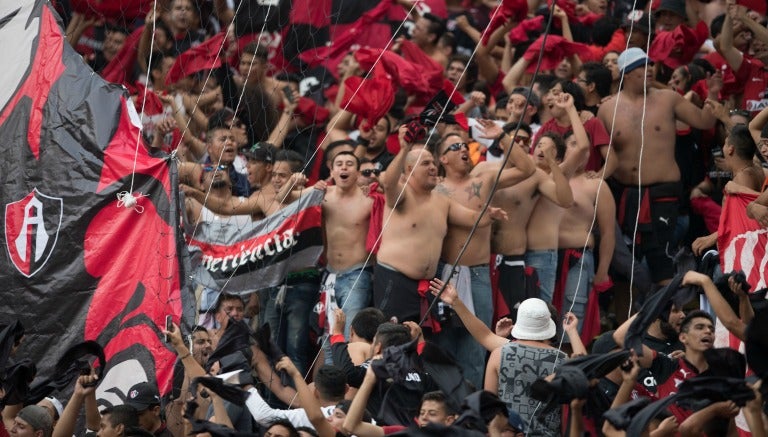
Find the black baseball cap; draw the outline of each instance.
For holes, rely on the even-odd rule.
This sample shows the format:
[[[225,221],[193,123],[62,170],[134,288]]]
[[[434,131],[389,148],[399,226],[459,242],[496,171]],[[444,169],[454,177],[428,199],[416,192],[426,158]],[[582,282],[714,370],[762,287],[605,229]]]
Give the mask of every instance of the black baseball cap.
[[[148,382],[144,382],[133,385],[130,389],[125,404],[134,407],[138,412],[142,412],[155,405],[160,405],[160,399],[159,392],[156,386]]]
[[[274,156],[275,148],[272,144],[265,142],[257,142],[249,149],[243,152],[246,157],[247,158],[262,162],[270,163],[274,162]]]

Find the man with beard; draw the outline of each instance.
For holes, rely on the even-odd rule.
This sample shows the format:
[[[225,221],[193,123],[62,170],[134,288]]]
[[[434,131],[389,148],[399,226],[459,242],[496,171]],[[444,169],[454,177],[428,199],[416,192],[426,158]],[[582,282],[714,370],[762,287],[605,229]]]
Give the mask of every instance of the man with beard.
[[[423,311],[430,280],[436,274],[443,243],[449,225],[471,227],[478,221],[479,226],[488,226],[493,219],[506,219],[506,214],[498,208],[489,208],[488,213],[480,217],[480,213],[433,192],[438,182],[435,158],[428,150],[421,148],[416,149],[404,140],[408,126],[402,126],[399,132],[400,150],[390,165],[390,169],[381,176],[385,197],[385,225],[374,271],[374,305],[388,317],[395,316],[400,321],[419,321],[424,316]],[[438,330],[433,323],[432,330]]]
[[[379,165],[382,170],[386,169],[395,157],[387,151],[387,138],[390,132],[390,123],[388,117],[381,117],[378,121],[372,128],[365,129],[361,127],[357,147],[355,151],[359,159],[366,158],[372,162]]]
[[[680,323],[680,332],[678,338],[683,345],[684,349],[683,355],[675,358],[657,352],[643,344],[642,356],[637,359],[641,367],[649,369],[656,379],[657,385],[656,398],[661,399],[677,391],[677,387],[685,380],[705,374],[710,368],[705,356],[705,352],[714,347],[714,322],[712,316],[703,311],[695,310],[688,314]],[[695,286],[705,288],[714,288],[715,286],[711,279],[705,275],[694,271],[689,271],[683,278],[681,286]],[[637,315],[635,315],[620,326],[613,334],[613,339],[619,346],[623,347],[627,332],[632,322]],[[669,408],[680,424],[693,413],[675,405]]]

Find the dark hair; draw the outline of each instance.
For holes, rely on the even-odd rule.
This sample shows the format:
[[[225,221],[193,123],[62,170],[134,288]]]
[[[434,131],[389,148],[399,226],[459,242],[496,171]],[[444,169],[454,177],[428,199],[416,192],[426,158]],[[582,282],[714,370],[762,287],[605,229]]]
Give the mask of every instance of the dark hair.
[[[360,168],[360,161],[358,157],[352,152],[348,151],[341,151],[333,157],[334,161],[338,157],[343,155],[347,156],[347,155],[352,157],[355,162],[357,170],[358,169]]]
[[[381,324],[385,322],[386,318],[382,311],[376,308],[369,307],[361,310],[353,317],[350,326],[357,336],[364,339],[369,342],[373,342],[375,336],[378,328]]]
[[[225,301],[233,300],[237,300],[244,304],[243,299],[238,295],[221,292],[218,297],[215,304],[213,309],[214,313],[218,312]]]
[[[450,57],[448,63],[449,67],[452,62],[458,62],[462,63],[465,67],[464,77],[466,89],[471,89],[474,84],[478,79],[479,70],[477,64],[471,59],[468,56],[460,54],[455,54]]]
[[[353,151],[356,147],[356,141],[349,139],[344,139],[329,143],[326,147],[324,151],[324,155],[326,162],[330,162],[333,155],[331,152],[335,149],[342,146],[347,145],[353,148]]]
[[[274,426],[281,426],[287,429],[289,433],[289,437],[300,437],[296,428],[289,420],[285,419],[278,419],[271,422],[266,426],[265,430],[268,430]]]
[[[437,43],[446,31],[447,29],[445,21],[439,17],[433,14],[429,13],[425,13],[421,16],[430,22],[430,23],[427,29],[427,32],[436,36],[434,43],[437,44]]]
[[[700,66],[692,63],[679,67],[679,68],[686,81],[685,87],[683,88],[686,92],[690,90],[696,82],[700,80],[705,78],[705,74],[704,69]]]
[[[565,141],[564,141],[562,136],[553,131],[549,131],[544,133],[539,137],[539,141],[544,138],[548,138],[552,140],[556,148],[556,158],[558,161],[562,161],[564,157],[566,149]]]
[[[378,327],[376,334],[376,339],[381,345],[382,351],[388,347],[401,345],[411,341],[410,332],[408,328],[404,325],[385,322]]]
[[[732,128],[726,142],[734,146],[736,155],[740,158],[751,161],[754,157],[757,147],[756,143],[751,135],[747,126],[741,125],[737,125]]]
[[[151,61],[148,66],[148,70],[151,74],[152,71],[162,69],[162,64],[164,59],[169,58],[176,59],[173,55],[161,52],[159,52],[152,56]]]
[[[216,111],[208,117],[207,132],[209,132],[221,128],[229,130],[230,128],[230,124],[236,116],[236,112],[227,106]]]
[[[304,160],[302,156],[297,152],[292,150],[282,149],[276,152],[275,159],[275,163],[282,161],[288,162],[291,168],[291,172],[300,172],[304,164]]]
[[[317,431],[313,428],[306,426],[300,426],[302,427],[297,427],[296,430],[298,432],[305,432],[315,437],[319,437],[319,435]]]
[[[508,134],[512,134],[516,131],[518,124],[517,122],[506,123],[501,129]],[[519,124],[519,130],[526,132],[529,136],[533,135],[531,127],[527,123],[521,122]]]
[[[608,45],[615,31],[618,30],[621,24],[619,19],[605,15],[593,23],[590,34],[591,34],[592,41],[595,45],[604,46]]]
[[[559,79],[553,75],[549,74],[539,74],[532,82],[539,85],[539,92],[542,96],[548,92],[554,85]]]
[[[118,406],[108,407],[101,412],[102,417],[103,416],[109,415],[108,422],[114,427],[118,425],[124,425],[126,429],[132,427],[139,427],[138,411],[133,407],[129,405],[116,405]]]
[[[451,32],[447,31],[442,34],[438,42],[442,43],[445,47],[449,47],[451,49],[451,53],[455,52],[457,47],[456,36]]]
[[[421,404],[427,401],[431,401],[441,403],[447,415],[453,415],[457,414],[456,408],[450,398],[441,390],[436,391],[428,392],[423,395],[421,400]]]
[[[257,39],[247,44],[244,48],[242,54],[248,54],[252,55],[256,58],[264,62],[268,62],[268,51],[264,44],[260,44],[260,41]]]
[[[343,399],[345,395],[347,382],[346,374],[338,367],[334,365],[323,365],[318,370],[314,378],[315,386],[325,399],[333,401],[338,401]]]
[[[197,332],[204,332],[208,334],[209,334],[208,330],[205,326],[199,325],[195,325],[192,329],[192,334],[196,333]]]
[[[694,318],[707,318],[710,322],[714,324],[714,320],[712,316],[708,313],[704,311],[700,310],[694,310],[687,314],[682,321],[680,327],[680,333],[686,332],[687,333]]]
[[[584,94],[582,89],[575,83],[573,81],[559,80],[558,82],[561,86],[563,92],[570,94],[573,98],[574,105],[577,111],[582,111],[586,107]]]
[[[601,63],[593,62],[589,62],[582,65],[582,70],[585,74],[586,82],[595,84],[595,89],[597,93],[601,98],[610,95],[611,91],[612,77],[611,71]]]

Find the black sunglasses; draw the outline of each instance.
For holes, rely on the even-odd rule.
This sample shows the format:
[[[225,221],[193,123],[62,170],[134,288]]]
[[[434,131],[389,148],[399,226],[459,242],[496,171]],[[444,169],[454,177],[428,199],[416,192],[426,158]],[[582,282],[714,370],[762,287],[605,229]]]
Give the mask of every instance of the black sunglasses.
[[[224,171],[228,168],[227,165],[218,165],[218,166],[207,164],[209,165],[203,165],[203,171],[208,172],[216,170],[220,171]]]
[[[468,150],[468,146],[467,143],[455,143],[450,145],[446,148],[442,154],[443,155],[447,154],[448,152],[461,150],[463,148]]]
[[[366,177],[370,177],[372,175],[380,176],[381,170],[379,169],[364,169],[366,170],[361,170],[361,172],[362,176]]]

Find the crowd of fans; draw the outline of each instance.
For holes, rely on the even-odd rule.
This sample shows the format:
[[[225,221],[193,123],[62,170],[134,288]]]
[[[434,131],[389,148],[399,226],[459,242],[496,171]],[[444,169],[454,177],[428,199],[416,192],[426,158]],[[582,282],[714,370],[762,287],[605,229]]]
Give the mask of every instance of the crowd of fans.
[[[197,232],[197,223],[223,221],[239,227],[271,215],[313,190],[323,190],[324,256],[317,268],[289,273],[280,285],[244,295],[198,286],[196,326],[189,332],[175,325],[165,332],[178,355],[172,391],[162,396],[154,380],[130,388],[124,403],[99,410],[96,373],[78,376],[68,403],[48,397],[34,404],[8,396],[19,388],[4,382],[3,430],[13,437],[68,436],[84,428],[102,437],[188,434],[292,436],[473,435],[735,435],[738,427],[760,437],[768,431],[760,380],[768,370],[761,324],[766,317],[765,295],[740,272],[724,272],[717,262],[719,213],[725,195],[755,195],[744,214],[768,227],[768,196],[764,192],[768,152],[768,4],[759,0],[569,1],[399,0],[389,5],[411,25],[393,27],[392,44],[383,49],[346,44],[336,66],[325,62],[322,80],[309,72],[320,64],[292,58],[276,66],[275,46],[238,27],[239,0],[160,0],[142,20],[113,20],[69,9],[68,2],[56,2],[65,20],[67,40],[97,72],[114,79],[116,65],[140,115],[148,146],[176,154],[188,233]],[[348,34],[327,41],[332,49]]]

